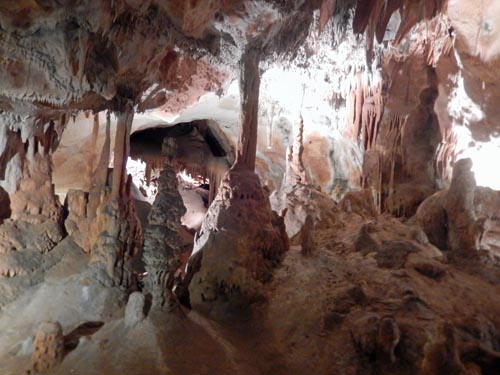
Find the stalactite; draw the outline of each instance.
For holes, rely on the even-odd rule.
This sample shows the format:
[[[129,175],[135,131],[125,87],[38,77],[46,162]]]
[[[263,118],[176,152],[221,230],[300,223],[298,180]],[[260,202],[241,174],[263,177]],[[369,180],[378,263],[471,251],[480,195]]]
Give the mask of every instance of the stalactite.
[[[358,137],[361,131],[361,119],[363,103],[363,88],[361,75],[357,73],[356,79],[355,96],[354,109],[355,107],[354,114],[354,129],[356,129],[356,133]]]
[[[429,19],[444,11],[447,5],[447,0],[358,0],[353,23],[353,29],[355,33],[366,33],[367,45],[367,62],[371,64],[373,57],[374,36],[380,44],[382,42],[387,26],[391,17],[394,12],[399,10],[401,17],[401,22],[394,41],[398,44],[418,22],[425,19]]]
[[[371,84],[369,82],[364,84],[360,73],[357,73],[355,81],[355,86],[351,92],[351,104],[350,114],[348,119],[349,125],[354,130],[356,135],[361,141],[365,151],[372,149],[375,145],[384,110],[382,87],[381,83]]]
[[[251,43],[246,49],[241,59],[240,66],[240,84],[242,115],[242,124],[238,144],[236,162],[237,165],[244,166],[253,172],[255,165],[257,145],[258,115],[259,90],[260,82],[259,64],[260,58],[260,52],[259,48]]]
[[[381,153],[382,162],[381,166],[384,171],[389,171],[389,177],[386,201],[388,202],[392,202],[391,197],[395,191],[395,180],[396,166],[399,165],[404,170],[405,166],[404,151],[402,142],[405,126],[409,117],[398,115],[393,115],[390,119],[387,127],[383,134],[381,135],[385,141],[387,146],[385,149],[386,151]],[[395,207],[388,207],[389,212],[393,212]],[[383,182],[380,187],[384,188]],[[384,175],[381,175],[381,179],[383,179]],[[385,204],[382,200],[381,205]]]
[[[438,178],[445,180],[450,178],[451,172],[451,166],[455,159],[455,151],[458,139],[457,134],[451,129],[445,129],[442,135],[442,141],[438,146],[436,151],[435,162],[436,170]]]
[[[318,25],[318,29],[319,33],[321,33],[326,24],[333,14],[335,10],[336,6],[336,0],[323,0],[320,7],[320,16]]]
[[[124,196],[123,188],[124,188],[126,180],[126,164],[130,149],[130,134],[133,117],[133,109],[129,104],[124,112],[119,112],[117,115],[117,126],[115,139],[114,156],[113,181],[111,195],[115,198]]]
[[[110,137],[110,122],[111,124],[110,115],[109,111],[106,116],[106,122],[105,139],[104,144],[102,148],[100,159],[97,167],[95,171],[95,185],[99,187],[105,187],[107,184],[108,169],[109,165],[110,153],[110,146],[111,142]]]
[[[145,173],[146,184],[149,186],[151,181],[152,165],[152,163],[145,161],[146,164]]]
[[[88,143],[87,154],[86,172],[86,176],[83,188],[84,191],[89,192],[91,191],[93,187],[94,173],[94,169],[96,161],[96,148],[98,136],[99,128],[99,113],[95,113],[93,120],[93,126],[91,138],[90,142]]]
[[[215,198],[217,194],[222,180],[226,174],[229,169],[229,165],[226,158],[222,157],[217,157],[219,158],[214,158],[208,161],[207,166],[207,175],[209,179],[209,204],[211,204]]]

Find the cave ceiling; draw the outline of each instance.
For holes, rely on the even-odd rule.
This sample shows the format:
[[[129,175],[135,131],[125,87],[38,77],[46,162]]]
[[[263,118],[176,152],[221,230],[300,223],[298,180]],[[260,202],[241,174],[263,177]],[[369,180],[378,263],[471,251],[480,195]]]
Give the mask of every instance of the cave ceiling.
[[[392,115],[403,118],[419,108],[421,92],[434,85],[438,93],[434,106],[444,142],[455,142],[451,130],[457,123],[468,137],[454,152],[465,156],[470,143],[491,141],[499,135],[498,110],[499,45],[497,11],[498,5],[493,1],[470,2],[462,0],[406,0],[222,1],[171,1],[25,0],[0,2],[0,109],[7,115],[26,116],[37,121],[73,117],[78,119],[82,112],[120,111],[129,103],[133,105],[136,113],[132,131],[207,118],[218,122],[229,139],[236,140],[240,118],[238,89],[234,87],[239,71],[239,60],[247,47],[258,48],[261,54],[262,96],[267,102],[261,103],[263,115],[279,124],[296,121],[299,116],[295,108],[302,107],[307,122],[321,125],[305,125],[312,139],[337,132],[334,124],[347,121],[348,114],[340,114],[358,83],[379,88],[382,107],[372,109],[383,123]],[[341,138],[343,152],[358,154],[374,142],[359,129],[354,132],[364,145],[353,147],[348,145],[350,130],[340,129],[341,135],[328,140],[325,151]],[[347,160],[333,160],[331,164],[342,164],[328,176],[314,175],[318,185],[331,190],[335,180],[350,172]],[[272,164],[274,156],[264,149],[257,165]],[[292,88],[275,90],[276,82]],[[286,140],[289,129],[279,135]],[[299,79],[291,73],[297,71],[303,76]],[[304,87],[301,95],[297,82]],[[313,164],[315,155],[309,155]]]

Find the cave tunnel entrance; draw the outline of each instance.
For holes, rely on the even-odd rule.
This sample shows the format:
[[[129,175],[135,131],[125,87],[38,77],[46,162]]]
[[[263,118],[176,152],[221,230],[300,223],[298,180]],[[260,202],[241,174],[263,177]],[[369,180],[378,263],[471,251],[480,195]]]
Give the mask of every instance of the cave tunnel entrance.
[[[189,247],[188,256],[182,259],[183,265],[179,268],[178,273],[183,274],[192,249],[195,232],[199,229],[209,205],[213,199],[223,176],[231,164],[233,156],[229,142],[222,136],[217,133],[216,124],[212,125],[206,120],[199,120],[167,127],[160,126],[134,132],[130,139],[130,155],[127,165],[127,172],[132,175],[132,179],[136,188],[133,193],[137,214],[144,229],[148,224],[148,215],[159,189],[159,180],[168,152],[166,138],[175,138],[175,151],[173,155],[173,164],[177,177],[178,189],[186,212],[181,219],[182,228],[179,234],[182,241],[181,247],[185,249]],[[141,249],[140,253],[136,256],[133,265],[135,272],[144,274],[145,268]]]
[[[167,127],[160,126],[134,132],[130,139],[130,157],[127,168],[140,192],[141,196],[134,198],[152,203],[157,192],[157,180],[164,161],[165,150],[162,150],[164,138],[175,138],[177,147],[174,158],[179,184],[179,188],[187,210],[185,225],[191,229],[198,229],[205,212],[214,197],[221,179],[233,161],[233,156],[228,140],[222,135],[218,133],[217,124],[210,125],[208,120],[198,120]]]

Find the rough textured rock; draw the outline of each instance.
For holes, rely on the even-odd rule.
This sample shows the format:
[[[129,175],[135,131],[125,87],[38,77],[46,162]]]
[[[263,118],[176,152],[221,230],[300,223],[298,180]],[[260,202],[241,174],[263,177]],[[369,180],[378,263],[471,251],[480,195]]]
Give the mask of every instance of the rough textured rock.
[[[447,224],[448,232],[448,245],[451,250],[463,254],[470,254],[478,250],[478,239],[483,233],[483,228],[480,228],[474,210],[474,195],[476,184],[473,172],[471,170],[473,162],[469,159],[461,159],[455,163],[451,183],[446,198],[445,209],[448,220]]]
[[[148,218],[148,223],[145,229],[143,258],[148,276],[148,287],[153,296],[153,305],[159,308],[172,309],[175,303],[175,298],[172,292],[174,284],[174,274],[183,264],[182,260],[183,250],[180,234],[182,225],[181,218],[186,211],[177,187],[178,183],[173,158],[176,152],[174,139],[169,138],[164,140],[164,153],[166,159],[158,181],[159,187],[158,193],[152,206]]]
[[[281,187],[271,195],[270,199],[273,210],[283,216],[288,236],[292,239],[300,233],[308,217],[313,220],[312,224],[320,222],[325,224],[334,220],[334,215],[336,208],[334,203],[331,198],[319,191],[309,183],[306,175],[306,171],[303,160],[303,137],[304,123],[302,117],[296,129],[295,139],[292,146],[287,149],[286,162],[286,167]]]
[[[202,375],[375,374],[393,375],[450,373],[496,375],[500,366],[499,193],[481,186],[500,186],[490,162],[498,159],[499,80],[498,1],[490,0],[278,0],[215,1],[103,0],[19,0],[0,3],[0,374],[18,374],[29,359],[29,332],[42,321],[57,319],[68,332],[70,350],[62,363],[48,370],[54,374],[198,374]],[[164,133],[180,134],[176,156],[170,155],[150,219],[144,249],[147,274],[141,261],[142,234],[126,165],[132,149],[130,138],[150,131],[137,154],[147,155],[144,180],[150,182],[152,166],[164,163],[160,150]],[[184,272],[190,234],[179,226],[183,210],[174,174],[182,170],[210,187],[203,197],[211,206],[196,239],[195,253]],[[151,293],[156,307],[179,307],[173,294],[187,307],[181,317],[156,308],[143,320],[144,297]],[[68,197],[63,211],[54,193],[54,167],[58,169],[58,191]],[[63,131],[67,137],[53,167],[51,159]],[[144,294],[132,294],[128,309],[123,306],[127,295],[137,288]],[[56,351],[43,349],[52,357],[40,364],[44,371]],[[104,327],[89,340],[91,327]]]
[[[262,296],[261,286],[272,279],[272,268],[279,264],[284,253],[288,248],[288,240],[282,220],[271,208],[267,194],[261,185],[259,177],[254,173],[258,131],[258,102],[260,85],[259,61],[260,57],[259,40],[253,40],[248,46],[240,62],[240,86],[242,101],[242,121],[235,162],[222,181],[217,195],[210,207],[195,242],[193,252],[202,251],[201,268],[193,277],[189,287],[191,307],[215,315],[224,311],[217,311],[217,307],[229,306],[229,312],[233,307],[247,308],[249,304]]]
[[[128,180],[126,191],[129,196],[128,200],[114,199],[108,195],[108,192],[104,192],[105,201],[97,208],[95,218],[91,223],[89,233],[97,234],[97,237],[92,244],[91,253],[91,261],[97,269],[105,271],[112,284],[119,285],[126,287],[134,287],[134,277],[132,267],[132,258],[136,256],[142,243],[142,229],[135,213],[135,209],[130,194],[131,179]]]
[[[9,216],[0,225],[0,275],[8,277],[31,274],[41,266],[41,257],[37,254],[44,254],[50,252],[64,237],[62,226],[62,208],[58,198],[55,194],[52,182],[52,163],[51,156],[57,144],[57,131],[61,131],[65,121],[54,123],[53,121],[45,123],[41,121],[31,124],[34,120],[29,117],[17,117],[3,114],[0,123],[0,129],[6,129],[8,134],[13,134],[9,137],[10,145],[4,149],[0,150],[0,158],[13,167],[6,167],[0,185],[5,186],[3,204],[8,203],[7,211]]]
[[[145,317],[144,313],[145,303],[145,296],[140,292],[133,292],[129,297],[126,307],[125,312],[124,320],[124,324],[129,327],[132,327],[141,322]]]
[[[32,356],[32,369],[27,372],[28,374],[45,373],[49,371],[61,363],[64,356],[64,338],[61,325],[57,322],[47,322],[41,324],[37,332],[33,343],[34,349]]]
[[[395,349],[399,343],[401,334],[398,325],[393,316],[386,315],[381,317],[377,314],[373,313],[368,313],[360,317],[355,321],[355,325],[351,332],[355,344],[360,352],[373,360],[393,362],[392,363],[396,362]]]
[[[452,180],[449,189],[435,194],[424,201],[417,211],[416,220],[426,233],[432,243],[442,249],[448,249],[462,255],[469,256],[475,254],[479,248],[481,240],[485,231],[484,225],[486,218],[477,218],[474,203],[476,184],[472,170],[471,172],[472,163],[470,159],[461,159],[455,163]]]
[[[280,217],[272,211],[266,193],[260,185],[259,177],[245,168],[236,166],[229,171],[222,182],[217,196],[208,211],[199,234],[196,239],[194,251],[202,251],[201,269],[194,275],[189,287],[191,304],[193,308],[208,312],[217,304],[222,305],[226,302],[244,306],[262,296],[262,284],[271,281],[273,268],[277,266],[288,247],[288,241]]]
[[[447,322],[443,322],[438,328],[436,338],[432,343],[428,343],[424,349],[425,353],[422,366],[421,374],[426,375],[442,374],[446,373],[459,375],[467,373],[465,367],[461,361],[455,329],[453,325]]]
[[[434,194],[422,202],[417,211],[416,216],[417,221],[429,239],[430,242],[441,249],[447,249],[447,238],[448,234],[447,225],[447,218],[444,206],[444,202],[446,194],[446,191],[441,191]]]
[[[303,255],[311,255],[315,251],[314,228],[315,230],[314,223],[312,216],[308,215],[305,220],[303,227],[301,228],[300,237],[301,250]]]

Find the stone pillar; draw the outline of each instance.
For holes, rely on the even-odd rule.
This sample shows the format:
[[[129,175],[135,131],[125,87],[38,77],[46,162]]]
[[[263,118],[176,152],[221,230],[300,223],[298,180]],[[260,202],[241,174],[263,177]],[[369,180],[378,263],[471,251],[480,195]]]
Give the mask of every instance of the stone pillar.
[[[258,108],[260,84],[260,75],[259,70],[260,52],[257,46],[251,43],[246,49],[240,62],[240,87],[242,118],[242,125],[237,148],[236,164],[242,164],[252,171],[255,169],[255,165],[257,144],[258,118]]]
[[[280,263],[284,253],[288,248],[288,240],[281,217],[271,210],[268,195],[261,186],[259,176],[254,173],[257,141],[259,83],[259,60],[260,54],[258,45],[252,42],[247,47],[240,63],[240,88],[242,108],[242,126],[237,147],[237,155],[235,163],[222,180],[217,195],[209,208],[199,234],[196,239],[193,252],[202,252],[200,269],[193,277],[189,286],[190,301],[193,308],[212,315],[222,312],[216,305],[225,306],[224,310],[234,307],[245,307],[260,296],[262,284],[271,280],[273,267]]]
[[[158,192],[148,217],[148,223],[144,235],[144,250],[143,257],[148,274],[147,285],[153,296],[153,306],[162,309],[172,309],[175,305],[175,299],[172,292],[174,274],[181,264],[181,239],[179,235],[181,227],[181,218],[186,212],[178,187],[176,172],[174,166],[174,160],[176,144],[174,138],[165,138],[164,145],[165,162],[158,180]]]

